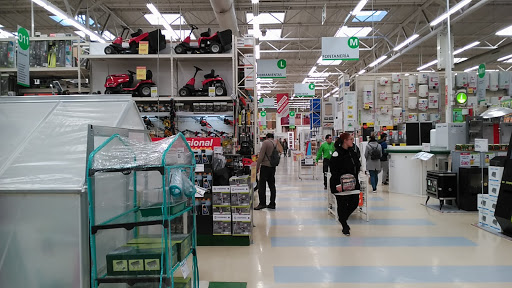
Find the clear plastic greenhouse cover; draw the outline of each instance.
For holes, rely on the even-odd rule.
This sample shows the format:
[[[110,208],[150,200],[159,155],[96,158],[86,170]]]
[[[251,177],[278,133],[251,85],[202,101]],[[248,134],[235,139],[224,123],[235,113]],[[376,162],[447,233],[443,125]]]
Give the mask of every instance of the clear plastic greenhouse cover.
[[[195,161],[191,150],[185,138],[180,134],[154,142],[140,142],[119,136],[112,138],[111,141],[107,140],[104,144],[99,147],[90,164],[92,168],[98,170],[105,169],[156,166],[192,165]]]

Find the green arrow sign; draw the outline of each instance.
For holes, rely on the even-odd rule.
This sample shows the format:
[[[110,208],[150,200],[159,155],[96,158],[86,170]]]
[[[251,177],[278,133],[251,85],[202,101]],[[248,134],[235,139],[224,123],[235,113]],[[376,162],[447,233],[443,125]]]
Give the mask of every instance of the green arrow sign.
[[[486,65],[484,64],[480,64],[478,70],[478,74],[479,78],[483,78],[485,77],[486,69]]]
[[[261,111],[260,114],[261,117],[265,117],[267,113],[265,112],[267,111]]]
[[[309,89],[311,90],[315,90],[315,84],[314,83],[310,83],[309,85]]]
[[[289,114],[289,116],[294,117],[296,114],[296,112],[294,111],[290,111]]]

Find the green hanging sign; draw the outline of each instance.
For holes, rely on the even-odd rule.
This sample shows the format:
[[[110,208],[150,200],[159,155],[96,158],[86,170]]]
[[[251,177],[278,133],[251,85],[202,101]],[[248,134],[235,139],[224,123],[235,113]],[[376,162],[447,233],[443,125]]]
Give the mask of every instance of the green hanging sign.
[[[464,92],[460,92],[456,95],[456,99],[457,103],[461,104],[465,104],[467,102],[468,98],[467,94]]]

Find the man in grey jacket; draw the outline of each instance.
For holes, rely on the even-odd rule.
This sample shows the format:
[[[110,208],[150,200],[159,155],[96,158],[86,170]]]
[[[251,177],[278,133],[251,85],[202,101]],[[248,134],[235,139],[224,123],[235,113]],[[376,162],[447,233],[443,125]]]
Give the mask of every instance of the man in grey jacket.
[[[374,193],[378,192],[377,191],[378,177],[381,167],[380,159],[382,156],[382,147],[377,141],[374,133],[371,133],[370,140],[367,145],[365,150],[366,168],[370,175],[370,180]]]
[[[273,167],[270,163],[270,158],[275,146],[281,154],[283,150],[279,142],[274,140],[274,136],[271,132],[266,135],[266,140],[262,142],[260,152],[258,156],[257,165],[257,172],[260,173],[259,178],[258,192],[259,198],[259,205],[253,209],[260,210],[266,208],[275,209],[276,203],[275,204],[276,194],[275,179],[276,167]],[[270,203],[266,206],[266,188],[267,182],[271,193],[270,199]]]

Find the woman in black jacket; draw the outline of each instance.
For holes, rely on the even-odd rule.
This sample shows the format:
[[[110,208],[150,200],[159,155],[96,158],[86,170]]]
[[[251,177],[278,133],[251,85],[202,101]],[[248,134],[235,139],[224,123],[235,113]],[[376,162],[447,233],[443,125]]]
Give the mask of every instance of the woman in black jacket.
[[[340,183],[340,177],[346,174],[350,174],[354,176],[356,181],[355,191],[360,191],[360,186],[358,176],[361,166],[359,158],[356,151],[353,149],[354,143],[354,137],[348,133],[342,133],[335,144],[335,151],[332,155],[329,166],[331,172],[330,185],[331,193],[335,194],[337,202],[337,209],[339,221],[343,228],[342,233],[347,236],[350,236],[350,228],[346,221],[358,206],[359,202],[359,193],[355,192],[351,195],[349,191],[343,191],[341,187],[337,187]]]

